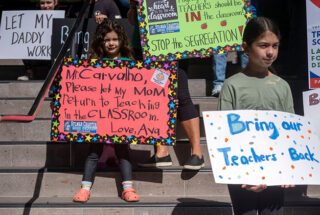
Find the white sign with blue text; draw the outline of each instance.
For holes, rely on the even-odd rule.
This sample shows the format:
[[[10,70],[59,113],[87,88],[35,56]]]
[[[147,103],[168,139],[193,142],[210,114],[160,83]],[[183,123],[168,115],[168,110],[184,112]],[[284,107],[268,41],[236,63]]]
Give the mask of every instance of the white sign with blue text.
[[[274,111],[242,110],[234,111],[213,111],[203,112],[204,122],[208,148],[213,172],[216,183],[257,185],[261,184],[272,185],[303,184],[320,184],[320,148],[319,133],[316,132],[312,122],[308,121],[305,117],[289,113]]]
[[[51,46],[52,24],[53,18],[64,18],[65,12],[63,11],[51,10],[53,11],[45,10],[26,10],[24,11],[3,11],[2,16],[0,30],[0,59],[26,59],[49,60],[51,59]]]

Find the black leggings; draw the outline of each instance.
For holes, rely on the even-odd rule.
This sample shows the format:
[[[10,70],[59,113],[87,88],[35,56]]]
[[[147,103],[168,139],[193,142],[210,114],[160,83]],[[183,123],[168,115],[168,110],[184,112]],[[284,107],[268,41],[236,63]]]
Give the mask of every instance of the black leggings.
[[[269,186],[268,188],[261,192],[256,193],[251,191],[246,190],[240,187],[242,185],[228,185],[230,195],[232,202],[234,213],[236,215],[257,215],[257,211],[259,215],[283,215],[284,193],[284,189],[278,186]]]
[[[190,97],[188,86],[188,80],[187,76],[183,70],[179,69],[178,72],[178,95],[179,105],[177,111],[178,115],[178,119],[181,121],[185,121],[191,119],[199,117],[199,115]]]
[[[90,153],[87,158],[85,162],[83,178],[82,180],[84,181],[88,181],[93,182],[99,158],[102,153],[103,149],[103,144],[101,144],[91,143],[90,149]],[[115,144],[115,152],[119,160],[119,165],[122,178],[123,181],[131,181],[132,179],[132,165],[129,158],[129,145],[125,144]]]

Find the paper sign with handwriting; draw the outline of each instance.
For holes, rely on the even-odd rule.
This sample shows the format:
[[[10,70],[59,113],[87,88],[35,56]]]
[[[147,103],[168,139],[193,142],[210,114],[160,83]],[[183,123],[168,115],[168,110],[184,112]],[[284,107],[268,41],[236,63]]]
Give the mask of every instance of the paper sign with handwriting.
[[[173,145],[176,141],[175,134],[175,127],[177,115],[175,102],[176,98],[177,80],[177,62],[154,62],[144,63],[139,61],[121,60],[99,60],[95,59],[87,60],[81,60],[65,59],[63,64],[53,86],[55,94],[53,107],[51,141],[92,142],[138,144],[169,145]]]
[[[244,28],[248,19],[253,17],[250,1],[236,0],[146,0],[141,0],[137,9],[140,32],[141,44],[143,51],[143,55],[145,59],[149,58],[153,61],[162,61],[187,58],[198,57],[213,54],[220,54],[225,52],[241,50],[242,36]]]
[[[240,110],[236,111],[221,111],[203,112],[207,142],[213,172],[216,183],[239,184],[246,184],[257,185],[261,184],[272,185],[301,184],[320,184],[320,154],[319,133],[315,131],[312,123],[305,117],[285,112],[273,111]]]
[[[52,11],[46,10],[28,10],[26,11],[3,11],[2,15],[0,31],[0,59],[26,59],[47,60],[51,60],[51,44],[52,26],[52,22],[54,18],[64,18],[65,11],[53,10]]]

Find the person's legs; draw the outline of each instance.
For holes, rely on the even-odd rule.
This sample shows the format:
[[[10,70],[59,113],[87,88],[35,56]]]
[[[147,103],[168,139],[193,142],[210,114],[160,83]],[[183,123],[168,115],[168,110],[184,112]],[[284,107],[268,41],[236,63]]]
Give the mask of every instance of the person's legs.
[[[115,152],[118,158],[119,162],[119,166],[123,181],[132,181],[132,166],[129,155],[129,145],[125,144],[115,144]]]
[[[222,53],[224,54],[219,54],[213,55],[213,69],[214,75],[213,86],[212,95],[214,96],[218,96],[221,90],[223,83],[225,79],[226,74],[227,58],[227,53]]]
[[[120,170],[122,177],[122,182],[123,190],[121,198],[129,202],[135,202],[140,200],[140,197],[138,196],[133,188],[132,173],[132,165],[130,160],[129,149],[129,145],[125,144],[115,144],[115,151],[117,156],[119,160],[119,164]]]
[[[85,202],[89,200],[90,196],[90,192],[94,178],[97,167],[97,165],[100,155],[102,152],[103,145],[101,144],[91,144],[90,147],[90,153],[85,161],[84,172],[81,184],[81,188],[73,198],[73,201],[80,202]]]
[[[103,149],[103,145],[101,144],[91,144],[90,148],[90,152],[85,162],[83,178],[82,177],[82,181],[86,181],[93,182],[93,181],[97,167],[97,165],[98,161]]]
[[[283,215],[284,213],[283,207],[284,203],[284,189],[278,186],[269,186],[267,189],[260,193],[259,200],[259,215]]]
[[[202,158],[202,153],[200,145],[200,131],[199,122],[199,118],[197,117],[198,118],[188,119],[190,120],[181,121],[181,125],[185,132],[190,142],[190,143],[192,150],[192,154],[196,155],[200,158]]]
[[[233,209],[234,215],[257,215],[258,209],[258,202],[259,200],[258,195],[259,194],[254,192],[245,190],[246,189],[241,188],[241,185],[228,185],[229,193],[231,198]]]

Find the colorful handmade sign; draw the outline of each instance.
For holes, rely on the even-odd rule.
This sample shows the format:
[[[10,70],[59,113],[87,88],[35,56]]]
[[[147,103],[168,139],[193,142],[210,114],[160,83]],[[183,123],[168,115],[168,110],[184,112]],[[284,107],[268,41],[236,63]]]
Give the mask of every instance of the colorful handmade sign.
[[[139,144],[172,145],[176,142],[175,133],[177,113],[175,101],[177,97],[176,91],[177,87],[177,62],[145,62],[125,60],[99,60],[95,59],[87,60],[81,60],[65,59],[53,86],[55,94],[53,104],[51,139],[53,141],[91,142]]]
[[[27,59],[46,60],[50,60],[51,56],[51,44],[52,26],[52,22],[54,18],[64,18],[65,11],[53,10],[52,11],[46,10],[29,10],[25,11],[3,11],[2,15],[0,31],[0,59]]]
[[[275,185],[300,184],[320,184],[320,155],[319,132],[316,131],[311,122],[302,116],[283,112],[275,111],[237,110],[239,111],[221,111],[203,112],[207,142],[213,172],[216,183],[260,185],[258,184]]]
[[[306,0],[306,4],[307,24],[308,51],[308,68],[309,84],[309,88],[312,89],[316,88],[320,88],[320,0]]]
[[[195,1],[185,0],[140,0],[139,8],[137,8],[141,42],[143,53],[145,59],[149,58],[153,61],[162,61],[187,58],[198,57],[207,55],[241,50],[242,36],[244,28],[248,19],[252,18],[252,8],[249,1],[239,0],[230,0],[226,1],[216,0],[199,0]]]
[[[313,122],[314,126],[318,132],[319,134],[320,132],[320,89],[313,89],[315,90],[311,90],[303,92],[303,99],[304,115],[309,118],[309,120]]]

